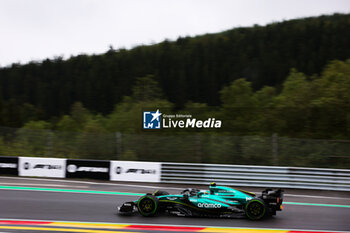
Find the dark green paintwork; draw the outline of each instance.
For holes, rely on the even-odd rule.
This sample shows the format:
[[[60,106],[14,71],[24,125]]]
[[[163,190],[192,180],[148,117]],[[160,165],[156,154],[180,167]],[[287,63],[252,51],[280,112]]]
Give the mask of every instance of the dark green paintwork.
[[[245,192],[234,189],[229,187],[221,186],[209,186],[209,190],[202,190],[195,195],[189,196],[188,201],[183,198],[183,195],[170,195],[158,196],[159,201],[162,203],[168,203],[179,204],[193,208],[201,210],[208,210],[213,209],[211,210],[218,209],[233,206],[245,206],[247,202],[253,199],[252,195],[254,195],[253,193]],[[134,202],[137,203],[137,201]]]

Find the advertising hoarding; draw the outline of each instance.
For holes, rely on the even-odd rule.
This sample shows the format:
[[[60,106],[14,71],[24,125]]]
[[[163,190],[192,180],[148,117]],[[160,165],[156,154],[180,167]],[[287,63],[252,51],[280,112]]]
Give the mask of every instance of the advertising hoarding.
[[[110,176],[111,181],[126,181],[149,182],[160,182],[161,168],[161,163],[153,162],[143,162],[123,161],[111,161]]]
[[[0,157],[0,174],[18,175],[18,157]]]
[[[19,176],[29,176],[46,177],[65,178],[65,171],[66,159],[56,158],[47,158],[25,157],[19,157]]]
[[[66,177],[69,178],[85,178],[100,179],[109,180],[110,161],[85,160],[77,160],[67,159],[66,168]]]

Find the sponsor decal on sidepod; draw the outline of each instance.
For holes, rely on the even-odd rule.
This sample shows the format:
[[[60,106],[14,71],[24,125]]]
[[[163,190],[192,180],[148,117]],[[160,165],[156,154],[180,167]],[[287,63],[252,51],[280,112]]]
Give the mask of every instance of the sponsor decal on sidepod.
[[[198,203],[197,206],[203,208],[203,207],[206,208],[221,208],[221,204],[204,203]]]

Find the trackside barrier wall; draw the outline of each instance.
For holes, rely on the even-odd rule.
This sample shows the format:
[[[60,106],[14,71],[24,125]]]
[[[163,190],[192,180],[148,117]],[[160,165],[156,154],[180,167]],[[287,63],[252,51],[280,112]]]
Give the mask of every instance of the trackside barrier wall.
[[[0,174],[25,176],[67,178],[87,178],[117,181],[146,182],[157,182],[173,184],[188,184],[207,185],[211,182],[216,182],[220,185],[262,187],[274,187],[325,190],[350,191],[350,169],[305,168],[301,167],[250,166],[244,165],[199,164],[197,163],[168,163],[150,162],[116,161],[80,160],[57,158],[19,157],[0,157]]]
[[[344,169],[311,168],[295,167],[256,166],[238,165],[203,164],[192,163],[162,163],[161,183],[186,184],[207,184],[211,182],[216,182],[222,185],[261,187],[273,187],[307,189],[327,190],[350,191],[350,169]]]
[[[58,158],[19,157],[0,157],[0,174],[38,177],[65,178],[89,178],[96,179],[117,181],[160,182],[161,170],[161,163],[157,162],[145,162],[123,161],[93,160],[70,159]]]

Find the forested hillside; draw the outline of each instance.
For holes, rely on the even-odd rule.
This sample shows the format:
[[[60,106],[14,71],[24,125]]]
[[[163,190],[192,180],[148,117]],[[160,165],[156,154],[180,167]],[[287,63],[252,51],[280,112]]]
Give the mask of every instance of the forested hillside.
[[[195,162],[264,165],[327,167],[350,168],[350,59],[343,61],[333,61],[326,65],[319,76],[310,76],[293,69],[285,79],[280,91],[270,85],[254,92],[251,82],[239,78],[223,88],[220,92],[221,106],[212,108],[203,103],[187,103],[183,109],[177,111],[173,109],[174,104],[166,100],[153,76],[138,78],[133,86],[131,95],[123,97],[122,101],[116,105],[110,114],[104,115],[94,113],[86,109],[79,101],[73,104],[69,113],[59,118],[48,121],[31,120],[20,128],[0,127],[0,154],[8,156],[38,156],[71,158],[112,159],[151,161]],[[179,128],[155,130],[141,130],[142,112],[144,108],[151,109],[160,109],[163,114],[188,113],[199,119],[213,118],[222,120],[222,128],[214,130],[204,129]]]
[[[278,94],[282,89],[282,85],[293,67],[310,77],[314,74],[320,74],[326,64],[335,59],[344,61],[350,57],[350,15],[336,14],[331,16],[324,16],[294,20],[271,24],[263,27],[257,26],[246,28],[238,28],[215,34],[211,34],[194,37],[179,38],[175,41],[167,41],[151,46],[139,46],[129,50],[121,49],[115,50],[111,49],[104,54],[91,56],[81,55],[64,60],[57,58],[52,60],[48,59],[41,62],[33,62],[23,65],[14,64],[0,69],[0,125],[19,127],[31,120],[48,120],[54,117],[58,119],[70,112],[73,103],[80,102],[90,111],[94,113],[108,114],[112,112],[115,105],[122,101],[123,96],[130,96],[137,78],[153,75],[154,80],[158,82],[164,98],[174,104],[177,109],[182,108],[189,102],[203,103],[214,106],[225,104],[220,97],[220,91],[234,81],[242,78],[251,83],[251,87],[254,92],[259,90],[265,86],[271,86]],[[290,74],[288,79],[294,79]]]

